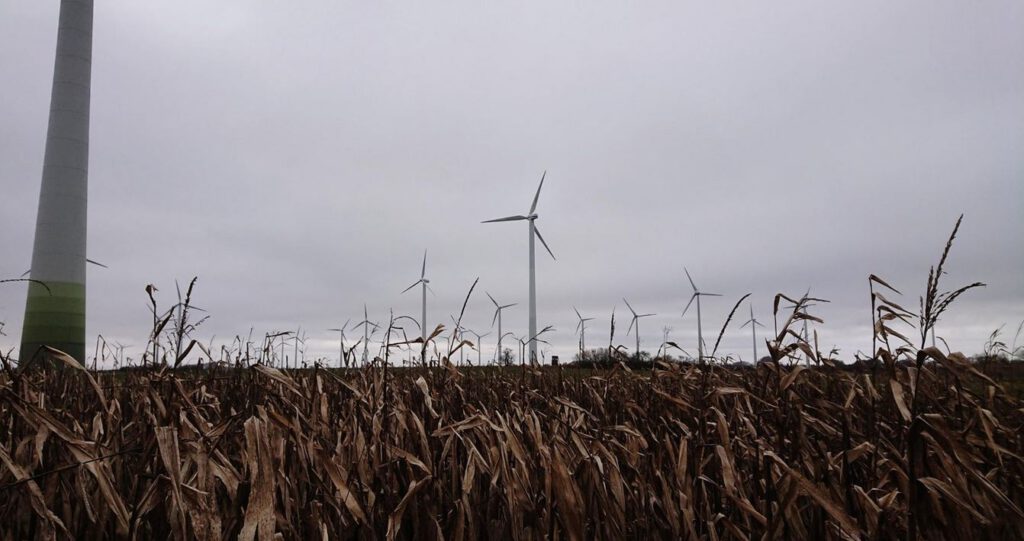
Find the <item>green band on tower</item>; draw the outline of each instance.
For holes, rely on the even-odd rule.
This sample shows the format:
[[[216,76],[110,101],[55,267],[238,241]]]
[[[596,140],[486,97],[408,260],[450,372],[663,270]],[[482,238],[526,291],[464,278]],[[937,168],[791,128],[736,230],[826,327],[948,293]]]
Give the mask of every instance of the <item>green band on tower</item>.
[[[30,283],[22,335],[21,359],[27,360],[44,345],[56,348],[80,360],[85,358],[85,309],[86,293],[84,284],[53,282],[44,284]]]

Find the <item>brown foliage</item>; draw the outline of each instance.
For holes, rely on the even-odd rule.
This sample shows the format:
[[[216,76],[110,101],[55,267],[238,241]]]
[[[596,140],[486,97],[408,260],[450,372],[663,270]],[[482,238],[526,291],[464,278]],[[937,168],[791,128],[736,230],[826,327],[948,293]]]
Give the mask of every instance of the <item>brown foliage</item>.
[[[282,371],[265,367],[93,374],[80,370],[46,369],[0,380],[0,538],[9,539],[72,537],[83,539],[172,537],[209,539],[412,538],[502,539],[662,537],[884,539],[905,538],[911,521],[928,538],[1020,538],[1023,534],[1021,404],[956,355],[929,348],[921,353],[934,361],[915,366],[892,364],[875,376],[823,365],[809,368],[767,363],[749,369],[675,366],[655,373],[532,371],[526,379],[515,369],[390,369]]]

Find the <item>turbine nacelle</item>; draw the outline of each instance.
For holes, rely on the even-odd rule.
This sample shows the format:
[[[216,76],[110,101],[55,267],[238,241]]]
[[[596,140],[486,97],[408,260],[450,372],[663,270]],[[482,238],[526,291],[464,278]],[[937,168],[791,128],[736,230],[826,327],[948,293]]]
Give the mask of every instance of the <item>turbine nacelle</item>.
[[[701,296],[718,297],[723,296],[720,294],[703,292],[698,289],[687,270],[684,266],[684,271],[693,290],[693,293],[688,302],[681,315],[681,317],[685,316],[689,308],[695,299],[697,299]]]
[[[516,215],[483,221],[482,223],[492,223],[518,221],[527,221],[533,223],[539,218],[539,214],[535,212],[539,200],[539,196],[546,176],[546,171],[545,171],[540,182],[529,210],[526,215]],[[534,235],[541,243],[552,258],[556,259],[552,251],[544,239],[536,225],[533,224]]]

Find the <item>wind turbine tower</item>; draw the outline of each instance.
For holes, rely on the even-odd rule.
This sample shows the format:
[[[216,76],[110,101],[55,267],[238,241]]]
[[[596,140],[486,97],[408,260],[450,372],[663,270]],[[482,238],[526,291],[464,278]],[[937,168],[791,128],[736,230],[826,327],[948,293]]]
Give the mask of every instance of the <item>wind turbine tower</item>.
[[[93,0],[61,0],[48,125],[30,276],[22,334],[20,360],[25,364],[44,344],[62,350],[81,362],[85,360],[87,202],[93,8]]]
[[[681,316],[684,316],[695,299],[696,299],[697,303],[698,345],[698,363],[703,362],[703,345],[701,319],[701,310],[700,297],[705,296],[721,296],[720,294],[712,293],[707,293],[699,291],[695,285],[687,269],[684,266],[684,270],[693,290],[693,293]]]
[[[416,282],[411,285],[402,292],[403,294],[412,289],[417,285],[421,285],[422,293],[421,316],[420,324],[422,341],[421,348],[421,363],[426,364],[426,347],[428,332],[426,321],[427,301],[427,291],[429,287],[429,280],[425,276],[425,268],[427,252],[425,249],[421,271],[421,278]]]
[[[368,364],[368,349],[369,339],[372,333],[376,331],[379,325],[368,320],[368,314],[366,306],[364,302],[364,320],[356,324],[354,328],[363,327],[364,331],[364,336],[363,340],[364,346],[362,358],[363,365]]]
[[[328,331],[339,332],[339,369],[344,365],[347,369],[347,360],[345,352],[345,330],[351,320],[347,320],[340,328],[336,328],[328,329]]]
[[[752,363],[756,366],[758,362],[757,349],[756,326],[765,327],[754,317],[751,304],[750,309],[750,318],[740,327],[742,328],[750,325],[752,330],[753,352],[753,359]]]
[[[551,257],[556,259],[540,233],[535,223],[539,215],[535,213],[546,172],[545,171],[540,182],[531,206],[527,215],[517,215],[485,221],[481,223],[489,223],[513,221],[528,221],[529,227],[529,323],[528,328],[529,336],[534,338],[537,334],[536,319],[536,290],[535,267],[535,237],[539,239]],[[531,363],[537,362],[537,345],[536,340],[531,340],[529,346],[530,359]]]
[[[638,362],[640,358],[640,348],[639,325],[640,318],[657,315],[652,313],[644,314],[637,314],[625,298],[623,299],[633,316],[629,327],[627,330],[627,335],[635,326],[636,332],[635,336],[636,338],[636,355]]]
[[[482,366],[481,362],[482,338],[489,336],[490,332],[485,333],[481,334],[474,331],[470,329],[464,329],[468,332],[473,335],[476,339],[476,349],[478,353],[478,360],[477,367]]]
[[[492,322],[492,328],[496,320],[498,327],[497,354],[497,358],[500,362],[503,353],[502,346],[503,333],[502,332],[502,310],[515,306],[516,306],[516,303],[505,305],[501,305],[488,293],[486,293],[489,298],[495,306],[496,308]]]
[[[579,321],[576,330],[580,335],[580,361],[584,360],[585,352],[586,352],[585,345],[585,323],[594,319],[595,318],[583,318],[577,309],[574,306],[573,309],[577,316]]]

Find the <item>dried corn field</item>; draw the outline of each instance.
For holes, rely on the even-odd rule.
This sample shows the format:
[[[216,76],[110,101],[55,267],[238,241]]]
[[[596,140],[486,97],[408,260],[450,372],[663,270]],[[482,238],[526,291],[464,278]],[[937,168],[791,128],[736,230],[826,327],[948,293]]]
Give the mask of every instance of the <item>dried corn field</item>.
[[[4,539],[154,537],[215,539],[412,538],[482,539],[705,538],[889,539],[909,537],[1010,539],[1024,536],[1021,404],[959,357],[928,349],[919,368],[891,362],[871,374],[826,365],[808,368],[766,362],[755,368],[675,366],[652,372],[495,369],[384,370],[379,366],[344,373],[319,369],[289,372],[269,368],[139,371],[116,374],[63,369],[7,375],[0,393],[0,461],[0,519]]]

